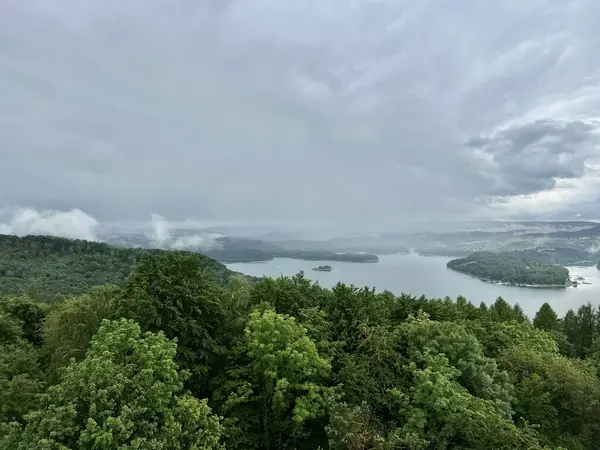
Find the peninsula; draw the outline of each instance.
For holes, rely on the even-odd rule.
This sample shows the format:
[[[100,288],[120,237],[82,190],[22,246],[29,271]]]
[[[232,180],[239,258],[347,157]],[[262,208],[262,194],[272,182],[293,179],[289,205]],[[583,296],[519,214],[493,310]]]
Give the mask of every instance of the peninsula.
[[[452,260],[447,263],[447,268],[475,277],[484,281],[502,284],[525,287],[546,287],[561,288],[571,285],[568,269],[559,265],[529,259],[519,252],[494,253],[490,252],[476,252],[466,257]]]

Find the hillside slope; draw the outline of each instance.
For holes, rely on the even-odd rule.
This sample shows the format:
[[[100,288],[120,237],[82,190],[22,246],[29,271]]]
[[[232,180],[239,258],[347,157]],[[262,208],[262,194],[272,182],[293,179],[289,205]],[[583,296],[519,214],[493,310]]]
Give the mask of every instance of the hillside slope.
[[[48,301],[59,295],[79,294],[87,291],[91,286],[111,283],[121,285],[130,272],[132,266],[141,259],[143,255],[149,252],[160,252],[161,250],[116,247],[101,243],[44,236],[30,236],[20,237],[9,235],[0,235],[0,292],[9,295],[26,293],[40,300]],[[236,272],[229,270],[222,264],[206,256],[201,256],[205,268],[211,271],[219,282],[223,282]]]

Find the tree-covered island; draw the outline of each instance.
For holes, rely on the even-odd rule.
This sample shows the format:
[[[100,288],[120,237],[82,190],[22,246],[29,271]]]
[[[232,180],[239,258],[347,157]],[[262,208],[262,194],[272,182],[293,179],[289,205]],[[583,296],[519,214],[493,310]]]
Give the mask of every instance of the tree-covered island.
[[[518,286],[533,287],[567,287],[570,283],[568,269],[558,265],[527,258],[525,253],[517,252],[496,253],[488,252],[476,252],[464,258],[453,259],[447,263],[447,267],[453,270],[476,277],[484,281],[500,283]]]

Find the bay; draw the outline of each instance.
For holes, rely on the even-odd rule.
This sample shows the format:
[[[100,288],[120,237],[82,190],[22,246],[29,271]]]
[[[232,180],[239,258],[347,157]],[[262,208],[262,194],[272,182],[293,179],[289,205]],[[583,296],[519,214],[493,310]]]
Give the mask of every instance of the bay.
[[[379,263],[365,264],[338,262],[327,263],[333,266],[333,272],[321,272],[311,271],[314,266],[325,263],[290,259],[276,259],[264,262],[227,264],[230,269],[249,275],[275,277],[282,275],[291,276],[303,270],[307,277],[325,287],[332,287],[339,281],[361,287],[375,287],[378,292],[388,290],[396,294],[405,293],[417,296],[424,295],[429,298],[449,296],[454,299],[460,294],[476,305],[483,301],[490,305],[500,296],[511,304],[518,303],[527,315],[532,318],[543,303],[547,301],[561,317],[570,309],[576,309],[581,305],[589,302],[597,306],[600,302],[600,272],[594,267],[568,267],[572,276],[580,275],[593,284],[563,289],[523,288],[486,283],[467,275],[445,268],[449,258],[441,257],[423,257],[412,253],[407,255],[381,255]]]

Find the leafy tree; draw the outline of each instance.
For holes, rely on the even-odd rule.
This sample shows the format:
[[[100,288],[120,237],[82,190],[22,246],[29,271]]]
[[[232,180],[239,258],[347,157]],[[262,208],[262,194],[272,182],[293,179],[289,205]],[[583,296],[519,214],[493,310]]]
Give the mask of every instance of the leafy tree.
[[[18,442],[17,449],[111,449],[115,448],[128,449],[215,449],[220,447],[221,426],[217,417],[212,414],[205,400],[198,400],[182,392],[184,374],[178,372],[175,361],[176,343],[167,339],[162,333],[141,333],[140,327],[131,320],[112,321],[104,320],[84,360],[78,363],[74,362],[63,371],[59,384],[52,386],[42,397],[42,406],[27,416],[28,423],[22,432],[15,427],[11,430],[13,442]]]
[[[195,393],[206,388],[207,375],[214,355],[219,352],[219,344],[216,339],[221,327],[223,314],[220,299],[222,294],[212,275],[203,270],[202,265],[203,257],[199,255],[169,252],[146,255],[134,269],[126,282],[123,295],[118,302],[118,315],[136,320],[144,331],[158,332],[162,330],[169,339],[177,338],[178,346],[177,359],[183,368],[191,371],[192,377],[190,381]]]
[[[383,448],[387,446],[386,441],[377,419],[373,413],[371,408],[367,402],[364,401],[358,405],[351,406],[346,403],[333,403],[330,408],[330,423],[327,427],[328,440],[329,448],[335,450],[357,450]]]
[[[514,320],[518,320],[519,316],[515,311],[502,297],[498,297],[494,303],[489,310],[490,318],[495,321],[500,322],[505,322]]]
[[[550,353],[539,352],[522,346],[510,349],[499,358],[500,365],[508,371],[515,387],[516,397],[513,405],[516,418],[521,417],[540,428],[540,435],[547,445],[559,445],[571,449],[593,448],[600,438],[600,381],[591,367],[586,363]]]
[[[306,330],[292,318],[268,309],[262,312],[258,311],[251,312],[244,339],[233,349],[231,361],[216,398],[222,400],[229,448],[265,448],[292,449],[310,433],[307,424],[325,414],[327,401],[334,396],[334,389],[325,386],[331,369],[329,361],[320,357],[315,345],[306,334]]]
[[[576,352],[577,350],[579,356],[583,358],[591,354],[594,344],[597,339],[598,329],[597,316],[593,307],[588,301],[588,303],[579,307],[577,313],[577,322],[579,327],[577,335]]]
[[[531,349],[540,352],[557,353],[559,349],[555,338],[553,334],[534,328],[530,323],[520,323],[515,321],[505,322],[492,322],[470,321],[465,323],[472,335],[473,333],[482,345],[486,356],[491,357],[496,357],[506,350],[515,347],[522,347]]]
[[[43,325],[48,308],[48,305],[36,301],[26,296],[19,296],[0,299],[0,310],[14,317],[20,321],[23,337],[29,342],[36,346],[40,345],[43,339],[42,332]]]
[[[246,277],[239,275],[230,278],[223,290],[221,303],[224,315],[224,339],[227,344],[231,344],[235,340],[241,337],[246,324],[251,307],[250,299],[251,287]]]
[[[343,344],[345,352],[350,352],[356,349],[360,343],[363,326],[371,326],[386,325],[390,323],[390,314],[391,310],[390,303],[394,299],[385,294],[376,294],[374,289],[364,288],[360,289],[353,286],[349,286],[339,282],[331,291],[331,295],[325,298],[324,308],[329,318],[333,332]]]
[[[540,308],[536,314],[532,324],[537,328],[547,331],[558,331],[560,328],[560,324],[557,315],[550,305],[546,301]]]
[[[41,392],[45,385],[43,381],[44,373],[38,363],[38,353],[31,343],[26,340],[18,319],[0,311],[0,421],[22,421],[25,414],[37,405],[37,394]]]
[[[115,318],[116,301],[121,295],[121,290],[116,286],[93,287],[88,293],[66,299],[53,306],[46,319],[44,330],[44,342],[43,351],[53,376],[57,369],[67,364],[73,357],[77,362],[83,359],[88,349],[91,338],[98,330],[103,320]]]
[[[276,312],[296,317],[301,309],[316,306],[322,303],[327,292],[317,284],[305,277],[303,272],[301,272],[292,277],[280,277],[276,279],[263,279],[256,283],[252,288],[250,296],[251,304],[256,305],[263,303],[269,304]]]
[[[518,427],[512,422],[510,406],[512,391],[506,374],[499,370],[493,360],[485,357],[481,344],[462,326],[456,323],[431,321],[423,314],[390,330],[384,327],[364,328],[359,353],[347,359],[345,368],[340,372],[340,382],[344,387],[345,401],[360,409],[346,411],[351,416],[361,413],[363,427],[367,417],[364,402],[369,406],[369,410],[377,411],[377,422],[385,431],[385,435],[378,426],[369,427],[367,435],[376,436],[381,448],[538,448],[535,432],[527,426]],[[334,445],[342,449],[340,418],[335,416],[329,428],[338,426]]]
[[[600,331],[600,322],[598,314],[590,303],[579,306],[576,314],[571,310],[568,311],[563,320],[564,331],[567,338],[574,348],[576,357],[584,358],[593,353],[594,344],[598,339],[598,334]]]
[[[513,314],[514,320],[518,321],[519,322],[526,322],[528,319],[523,310],[517,302],[513,307]]]

